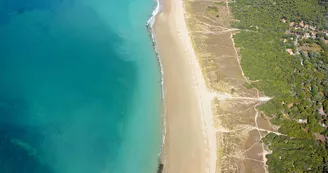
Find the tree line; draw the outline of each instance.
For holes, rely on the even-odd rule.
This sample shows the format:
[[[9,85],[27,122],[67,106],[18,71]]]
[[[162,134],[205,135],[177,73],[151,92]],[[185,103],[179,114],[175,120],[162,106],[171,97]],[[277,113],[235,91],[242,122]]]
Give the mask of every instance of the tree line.
[[[262,113],[271,118],[271,123],[279,126],[279,132],[287,136],[281,136],[271,133],[264,137],[262,140],[273,153],[267,155],[269,171],[274,173],[289,172],[328,172],[327,162],[328,158],[327,149],[328,146],[326,141],[328,133],[327,127],[328,121],[327,117],[328,113],[328,48],[325,42],[326,36],[322,34],[322,39],[306,40],[301,44],[308,42],[319,45],[322,49],[317,52],[313,51],[301,52],[295,55],[291,55],[286,52],[286,48],[296,48],[283,42],[282,39],[288,37],[285,33],[289,28],[289,22],[297,22],[304,21],[304,23],[317,27],[318,31],[328,29],[328,0],[281,0],[277,1],[265,0],[236,0],[230,4],[234,17],[237,21],[231,24],[233,26],[242,29],[252,30],[257,32],[250,32],[242,31],[234,36],[236,46],[240,48],[241,60],[241,65],[246,76],[251,80],[258,80],[258,82],[251,84],[251,87],[256,87],[266,95],[274,98],[265,104],[260,106],[259,109]],[[281,21],[284,17],[288,21],[285,23]]]

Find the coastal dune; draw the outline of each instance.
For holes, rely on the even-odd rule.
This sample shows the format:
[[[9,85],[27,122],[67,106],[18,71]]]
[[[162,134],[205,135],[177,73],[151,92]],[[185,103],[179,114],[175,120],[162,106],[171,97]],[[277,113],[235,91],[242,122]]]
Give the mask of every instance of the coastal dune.
[[[153,28],[156,39],[156,46],[162,63],[164,74],[164,92],[166,132],[161,161],[164,166],[163,173],[214,173],[216,162],[216,143],[215,130],[212,118],[212,106],[211,106],[213,95],[207,90],[200,66],[195,55],[188,33],[185,22],[183,5],[181,0],[170,0],[161,2],[162,8],[161,12],[157,16]]]

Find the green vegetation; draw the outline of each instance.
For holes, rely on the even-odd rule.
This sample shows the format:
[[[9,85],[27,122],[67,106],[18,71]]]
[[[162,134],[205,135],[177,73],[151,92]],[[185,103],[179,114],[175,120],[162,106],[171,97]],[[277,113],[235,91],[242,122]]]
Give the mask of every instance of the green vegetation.
[[[245,75],[251,80],[260,80],[252,85],[262,91],[268,96],[274,97],[269,102],[259,107],[264,114],[272,118],[271,123],[280,126],[279,132],[287,136],[282,135],[270,134],[262,139],[272,152],[272,154],[267,155],[269,170],[271,172],[328,172],[327,163],[328,158],[327,151],[328,146],[326,141],[328,132],[326,126],[328,122],[328,47],[324,40],[328,37],[318,31],[328,30],[328,2],[323,0],[281,0],[277,1],[265,0],[237,0],[229,5],[231,5],[234,16],[239,21],[232,24],[235,27],[242,29],[247,29],[234,36],[236,46],[240,48],[241,57],[241,62]],[[290,22],[298,23],[302,21],[309,25],[317,27],[318,33],[316,39],[310,38],[301,40],[299,45],[311,45],[316,44],[320,46],[318,51],[311,50],[305,51],[301,51],[295,55],[289,55],[285,50],[289,48],[296,52],[297,48],[294,42],[295,36],[286,34],[286,30],[294,34],[306,34],[301,30],[290,30]],[[286,23],[282,22],[282,19],[286,19]]]
[[[318,43],[325,52],[327,52],[328,50],[328,46],[324,41],[323,39],[318,39]]]
[[[298,139],[296,138],[292,139],[288,137],[284,136],[278,136],[272,133],[268,135],[262,140],[266,143],[269,144],[269,148],[275,152],[267,156],[268,160],[267,164],[269,165],[269,172],[272,173],[300,172],[316,172],[320,173],[328,171],[323,163],[325,162],[324,158],[326,157],[327,153],[325,146],[312,140],[308,139]]]
[[[207,12],[211,12],[215,13],[219,12],[218,7],[214,6],[207,6],[206,10]]]
[[[215,2],[214,4],[221,6],[225,6],[227,4],[224,2]]]

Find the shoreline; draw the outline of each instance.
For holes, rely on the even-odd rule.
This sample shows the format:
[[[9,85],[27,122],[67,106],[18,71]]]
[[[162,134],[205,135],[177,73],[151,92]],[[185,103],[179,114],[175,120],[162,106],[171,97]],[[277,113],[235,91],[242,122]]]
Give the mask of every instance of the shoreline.
[[[191,74],[188,75],[193,78],[191,84],[194,91],[193,91],[196,96],[197,107],[198,107],[200,121],[201,125],[200,129],[203,137],[202,141],[197,142],[204,142],[206,149],[202,146],[196,146],[205,153],[206,166],[202,165],[201,172],[215,172],[216,168],[216,151],[217,153],[216,135],[213,118],[212,103],[214,95],[209,92],[207,87],[205,81],[199,62],[194,50],[186,23],[184,14],[186,13],[183,4],[182,0],[176,2],[172,0],[172,1],[168,3],[176,3],[173,5],[178,5],[178,9],[175,13],[174,16],[178,18],[182,24],[175,28],[179,32],[173,37],[178,37],[182,41],[180,44],[184,49],[185,57],[189,57],[187,62],[191,69]],[[157,19],[162,12],[160,7],[161,7],[159,0],[157,0],[157,5],[154,10],[151,17],[147,22],[147,26],[149,29],[160,68],[162,77],[161,75],[162,96],[164,108],[163,109],[163,123],[162,146],[161,152],[159,155],[163,162],[158,165],[164,164],[164,170],[172,170],[169,168],[167,168],[166,163],[170,162],[166,157],[171,154],[167,152],[167,145],[172,141],[166,141],[167,128],[167,116],[166,97],[166,84],[164,81],[166,77],[164,72],[165,64],[163,67],[163,60],[160,54],[161,49],[159,45],[161,41],[156,38],[156,28],[155,30]],[[180,167],[178,164],[173,167]],[[177,172],[184,172],[182,169]],[[185,152],[191,152],[190,150]],[[200,160],[202,158],[196,158]],[[167,6],[170,11],[171,9]]]
[[[147,22],[146,25],[147,28],[149,33],[152,40],[153,50],[154,48],[156,58],[157,58],[158,65],[160,69],[161,77],[161,95],[163,108],[161,112],[162,122],[162,141],[161,146],[160,153],[158,153],[159,158],[158,169],[161,169],[161,158],[163,147],[165,142],[166,130],[166,116],[165,118],[166,113],[165,96],[164,75],[164,71],[162,61],[158,52],[158,49],[156,45],[156,38],[153,26],[156,21],[156,16],[161,12],[161,8],[160,0],[154,0],[156,1],[156,5],[153,11],[151,16]]]

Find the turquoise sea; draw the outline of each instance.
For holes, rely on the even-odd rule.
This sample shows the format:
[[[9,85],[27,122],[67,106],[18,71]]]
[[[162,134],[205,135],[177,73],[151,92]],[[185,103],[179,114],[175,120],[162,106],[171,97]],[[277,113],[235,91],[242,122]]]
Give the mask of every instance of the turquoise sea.
[[[0,0],[0,173],[156,173],[161,144],[161,99],[160,72],[150,36],[145,25],[150,16],[155,5],[154,0]]]

